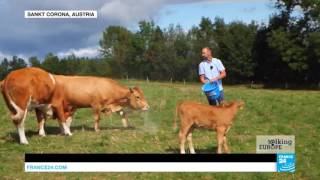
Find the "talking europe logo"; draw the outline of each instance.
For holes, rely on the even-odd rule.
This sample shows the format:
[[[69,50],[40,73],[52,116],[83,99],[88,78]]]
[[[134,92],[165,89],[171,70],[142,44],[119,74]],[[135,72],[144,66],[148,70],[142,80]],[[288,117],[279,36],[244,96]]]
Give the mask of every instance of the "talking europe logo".
[[[277,154],[277,172],[295,172],[295,136],[279,135],[272,136],[266,135],[258,135],[256,141],[256,152],[259,153],[268,153]]]

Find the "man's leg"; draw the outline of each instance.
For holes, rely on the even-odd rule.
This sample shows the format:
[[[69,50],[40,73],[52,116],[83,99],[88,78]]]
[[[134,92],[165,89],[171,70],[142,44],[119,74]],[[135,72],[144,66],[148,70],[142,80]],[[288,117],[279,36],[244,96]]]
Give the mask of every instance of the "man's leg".
[[[224,103],[224,94],[223,89],[221,92],[220,90],[220,95],[218,99],[219,105]]]
[[[210,105],[215,106],[219,105],[216,103],[219,101],[217,99],[211,98],[208,96],[207,97],[209,104]]]

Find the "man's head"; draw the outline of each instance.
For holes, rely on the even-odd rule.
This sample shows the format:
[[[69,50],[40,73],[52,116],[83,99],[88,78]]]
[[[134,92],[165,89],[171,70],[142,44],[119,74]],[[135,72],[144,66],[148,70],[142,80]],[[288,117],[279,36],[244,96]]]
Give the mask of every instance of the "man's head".
[[[205,47],[203,48],[202,49],[202,56],[204,59],[211,60],[212,56],[212,52],[210,48],[209,47]]]

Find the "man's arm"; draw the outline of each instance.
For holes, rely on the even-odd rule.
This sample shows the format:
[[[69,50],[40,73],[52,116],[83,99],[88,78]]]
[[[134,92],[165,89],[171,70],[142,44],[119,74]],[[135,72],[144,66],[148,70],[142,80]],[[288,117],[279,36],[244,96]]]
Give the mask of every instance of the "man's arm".
[[[210,82],[212,82],[222,79],[226,77],[226,71],[224,70],[222,71],[221,71],[219,76],[210,80]]]
[[[200,82],[204,83],[204,84],[208,82],[208,80],[205,80],[205,76],[203,74],[199,76],[199,78]]]
[[[205,83],[209,82],[208,81],[208,80],[205,79],[205,71],[203,65],[203,63],[200,63],[199,66],[199,78],[200,82]]]

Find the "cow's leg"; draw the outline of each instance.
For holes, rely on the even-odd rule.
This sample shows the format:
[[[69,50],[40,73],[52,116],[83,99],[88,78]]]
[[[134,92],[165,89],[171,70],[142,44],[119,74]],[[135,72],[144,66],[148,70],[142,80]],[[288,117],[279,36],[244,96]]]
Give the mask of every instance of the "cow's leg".
[[[65,131],[65,128],[62,122],[63,121],[58,120],[58,122],[60,130],[60,134],[63,135],[68,135],[66,132],[68,131]],[[66,124],[66,123],[65,122],[65,124]],[[68,125],[67,126],[68,128]]]
[[[70,129],[71,124],[73,119],[72,120],[72,116],[69,116],[66,121],[66,123],[69,129]]]
[[[217,153],[220,154],[222,153],[222,147],[224,140],[225,128],[223,127],[218,127],[217,130],[217,145],[218,145],[217,149]]]
[[[96,132],[99,132],[100,130],[99,126],[100,116],[100,109],[98,108],[93,108],[94,118],[95,122],[94,127]]]
[[[19,122],[18,120],[18,123],[16,123],[17,130],[19,135],[21,145],[22,144],[28,144],[28,142],[25,135],[25,129],[24,125],[26,118],[28,110],[26,107],[26,110],[25,110],[21,121]]]
[[[65,135],[64,127],[63,126],[61,121],[59,119],[58,122],[60,130],[60,135]]]
[[[28,107],[30,103],[30,97],[26,96],[24,96],[19,98],[21,102],[26,102],[25,104],[23,103],[17,104],[9,97],[7,100],[5,97],[5,99],[9,105],[9,102],[15,111],[12,111],[12,109],[10,109],[11,113],[11,117],[12,121],[15,125],[16,126],[19,137],[20,143],[23,144],[28,144],[27,137],[26,139],[24,125],[26,118],[28,110]]]
[[[187,138],[189,145],[190,152],[191,154],[195,154],[195,152],[192,140],[192,132],[190,132],[187,137]]]
[[[70,129],[66,123],[67,122],[62,122],[62,126],[64,130],[64,134],[70,136],[72,136],[72,134],[70,130]]]
[[[63,131],[62,133],[66,135],[72,136],[72,134],[69,127],[67,126],[66,121],[64,110],[62,105],[59,106],[53,105],[53,107],[55,110],[58,117],[60,129],[64,130]]]
[[[229,154],[230,152],[230,150],[227,144],[227,139],[225,135],[223,138],[223,146],[224,152]]]
[[[53,115],[53,119],[57,119],[57,121],[59,125],[60,131],[60,135],[64,135],[65,134],[64,129],[62,125],[61,119],[60,121],[58,114],[56,113],[58,112],[54,112]]]
[[[47,105],[44,109],[45,116],[47,117],[50,116],[48,117],[53,117],[53,111],[50,103],[49,105]]]
[[[72,119],[74,112],[75,114],[76,108],[72,107],[68,107],[68,111],[65,113],[65,117],[67,117],[66,122],[67,125],[69,129],[70,129],[72,121],[73,121],[73,117]]]
[[[36,111],[36,114],[38,123],[39,135],[43,137],[47,135],[46,134],[44,128],[45,123],[46,119],[46,114],[45,116],[44,112],[39,109],[34,110]]]
[[[125,111],[121,110],[120,109],[119,113],[122,119],[122,121],[123,127],[127,128],[128,126],[128,120],[127,113]]]

